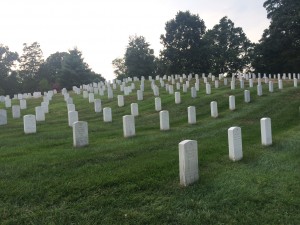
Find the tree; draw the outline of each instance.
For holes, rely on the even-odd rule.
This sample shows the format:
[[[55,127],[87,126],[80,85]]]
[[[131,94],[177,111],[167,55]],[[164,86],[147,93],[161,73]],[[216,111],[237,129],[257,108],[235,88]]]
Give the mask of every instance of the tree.
[[[85,63],[83,58],[82,57],[82,53],[75,47],[74,49],[70,50],[69,49],[69,54],[67,55],[66,56],[62,62],[62,67],[60,81],[61,86],[70,89],[74,86],[78,86],[84,84],[88,84],[92,82],[97,82],[105,79],[99,74],[97,74],[90,69],[87,63]]]
[[[161,36],[161,41],[165,48],[160,52],[161,59],[164,63],[167,69],[166,73],[181,73],[196,72],[194,73],[206,72],[208,69],[208,65],[206,52],[204,51],[202,38],[205,33],[206,28],[204,21],[200,19],[198,15],[194,15],[187,11],[185,12],[179,11],[174,19],[171,20],[166,23],[165,28],[166,34]]]
[[[53,88],[59,88],[60,84],[59,83],[62,76],[62,66],[64,59],[70,54],[66,52],[57,52],[55,53],[50,55],[46,60],[41,66],[38,73],[38,78],[40,81],[43,80],[47,80],[49,85]],[[46,81],[42,82],[45,83],[45,82]]]
[[[123,58],[117,58],[113,60],[112,63],[114,70],[114,74],[115,74],[117,79],[122,79],[126,77],[126,72],[125,59]]]
[[[10,89],[15,89],[15,87],[19,85],[18,84],[17,79],[12,79],[15,78],[11,75],[14,74],[14,75],[17,73],[13,73],[13,69],[15,66],[19,58],[18,53],[14,52],[11,52],[8,47],[1,44],[0,45],[0,89],[2,90],[0,94],[10,94]]]
[[[233,22],[226,17],[222,17],[221,21],[205,34],[205,40],[208,45],[209,50],[210,54],[210,72],[218,74],[227,72],[231,73],[240,71],[241,72],[245,69],[250,66],[250,56],[253,49],[253,45],[247,38],[241,27],[235,27]]]
[[[269,28],[265,30],[263,35],[259,43],[255,49],[255,57],[253,65],[257,71],[271,73],[296,72],[300,72],[300,5],[300,1],[288,0],[268,0],[263,3],[267,11],[267,16],[271,21]]]
[[[145,38],[142,36],[136,36],[136,35],[130,37],[128,46],[127,46],[124,58],[124,63],[126,70],[126,75],[130,76],[131,77],[135,77],[133,76],[139,77],[143,76],[146,77],[150,76],[154,74],[155,67],[154,60],[155,58],[153,49],[150,49],[150,44],[146,42]]]
[[[19,76],[22,83],[22,92],[33,92],[37,90],[38,82],[37,78],[36,80],[37,73],[40,67],[43,63],[44,62],[43,58],[43,54],[41,49],[39,43],[35,42],[30,45],[29,45],[25,43],[23,45],[23,53],[20,58],[19,72]]]
[[[28,77],[32,78],[36,76],[38,71],[40,67],[43,63],[44,62],[43,58],[43,54],[41,49],[39,43],[35,42],[30,45],[26,43],[23,44],[23,53],[21,57],[20,58],[20,66],[19,64],[21,78],[25,78]]]

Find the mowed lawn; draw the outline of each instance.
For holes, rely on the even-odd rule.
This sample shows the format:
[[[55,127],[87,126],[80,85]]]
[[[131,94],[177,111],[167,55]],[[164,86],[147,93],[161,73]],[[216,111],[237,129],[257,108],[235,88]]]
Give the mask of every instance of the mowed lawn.
[[[79,120],[88,122],[89,134],[89,147],[73,148],[72,128],[68,127],[67,108],[63,97],[60,93],[55,95],[50,103],[46,121],[37,123],[37,134],[24,135],[22,118],[12,119],[11,108],[7,109],[8,124],[0,127],[0,224],[26,225],[31,224],[197,224],[250,224],[295,225],[300,223],[300,87],[294,88],[292,81],[283,80],[283,91],[274,82],[274,93],[268,92],[268,85],[263,83],[263,96],[257,96],[256,83],[254,88],[248,88],[248,82],[245,82],[245,89],[251,90],[251,103],[244,103],[244,90],[240,89],[237,81],[235,90],[230,90],[230,85],[224,86],[222,80],[217,90],[212,83],[212,95],[205,95],[205,86],[202,79],[196,99],[191,99],[190,88],[186,94],[181,91],[181,104],[175,104],[174,96],[167,93],[164,88],[160,88],[160,94],[163,110],[168,110],[170,115],[170,131],[159,131],[159,113],[155,111],[153,94],[149,81],[145,81],[144,101],[137,101],[136,90],[128,96],[124,96],[125,106],[120,108],[117,104],[117,95],[121,93],[119,89],[114,90],[114,100],[108,100],[106,96],[94,95],[102,100],[102,107],[112,107],[113,122],[104,124],[102,113],[94,113],[94,105],[80,95],[69,92],[79,114]],[[185,139],[197,140],[199,160],[199,181],[187,188],[179,185],[179,167],[178,144]],[[243,159],[237,162],[229,161],[227,129],[233,126],[242,127]],[[139,116],[135,118],[136,136],[131,138],[123,138],[122,116],[130,114],[130,105],[133,101],[139,104]],[[273,144],[267,147],[261,146],[260,121],[264,117],[270,117],[272,122]],[[27,99],[27,110],[22,110],[21,115],[34,114],[34,108],[42,103],[42,99]],[[197,122],[194,126],[187,123],[187,106],[196,106]],[[218,101],[219,118],[210,118],[210,101]],[[230,111],[228,99],[231,94],[236,97],[236,111]],[[18,100],[13,100],[11,104],[18,104]],[[0,103],[0,108],[5,108],[4,103]]]

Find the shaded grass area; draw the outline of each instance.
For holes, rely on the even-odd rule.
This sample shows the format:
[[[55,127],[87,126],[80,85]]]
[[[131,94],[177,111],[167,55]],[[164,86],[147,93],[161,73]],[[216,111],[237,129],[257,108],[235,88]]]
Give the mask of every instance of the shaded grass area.
[[[94,113],[94,106],[80,95],[71,94],[79,114],[79,119],[88,122],[90,146],[76,150],[72,146],[72,130],[68,125],[66,104],[60,94],[55,95],[49,106],[50,113],[46,115],[46,122],[38,122],[37,133],[32,135],[24,135],[22,119],[12,119],[8,108],[8,125],[0,126],[0,224],[298,224],[300,220],[300,128],[299,119],[300,91],[288,81],[284,81],[284,89],[269,93],[266,85],[263,85],[263,96],[257,97],[255,88],[249,89],[251,93],[251,103],[244,103],[243,89],[230,90],[230,86],[213,89],[211,95],[205,95],[205,87],[202,82],[196,99],[191,99],[190,92],[181,94],[182,104],[175,105],[174,97],[161,88],[162,109],[170,111],[170,131],[159,131],[159,114],[154,109],[154,97],[147,81],[143,101],[137,101],[135,92],[125,98],[125,107],[117,107],[116,95],[121,94],[119,90],[114,91],[114,100],[108,100],[106,96],[95,96],[102,99],[102,107],[112,107],[113,123],[103,123],[102,113]],[[179,185],[178,142],[187,139],[197,140],[199,148],[199,161],[200,181],[185,189]],[[228,158],[227,129],[232,126],[241,126],[242,132],[244,159],[233,164]],[[122,116],[130,113],[131,102],[138,102],[140,115],[135,119],[137,136],[127,139],[123,138],[122,123]],[[260,146],[260,121],[261,117],[270,117],[272,121],[273,145],[268,147]],[[197,125],[187,125],[187,108],[191,105],[196,106]],[[34,107],[41,103],[42,99],[31,99],[27,101],[28,109],[22,111],[22,115],[34,114]],[[210,101],[218,101],[219,119],[210,118]],[[236,95],[236,110],[230,112],[228,104],[228,95]],[[0,109],[5,107],[0,102]],[[13,104],[19,103],[13,99]]]

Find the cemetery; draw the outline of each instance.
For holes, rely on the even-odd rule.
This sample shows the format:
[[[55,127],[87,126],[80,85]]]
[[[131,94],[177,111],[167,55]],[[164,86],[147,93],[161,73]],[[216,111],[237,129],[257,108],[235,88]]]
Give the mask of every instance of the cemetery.
[[[217,224],[221,221],[225,224],[262,224],[280,221],[284,224],[297,224],[300,220],[299,212],[300,168],[300,90],[297,85],[300,79],[300,74],[270,74],[238,74],[235,78],[202,74],[191,74],[155,76],[147,78],[130,78],[82,85],[69,90],[52,90],[42,93],[17,93],[13,96],[0,96],[0,173],[1,219],[7,224],[94,224],[103,218],[103,224],[196,224]]]

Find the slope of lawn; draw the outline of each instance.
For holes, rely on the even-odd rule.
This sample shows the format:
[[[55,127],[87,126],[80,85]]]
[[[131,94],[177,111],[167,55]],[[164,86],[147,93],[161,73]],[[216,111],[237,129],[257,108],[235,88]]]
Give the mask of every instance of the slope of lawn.
[[[79,115],[79,120],[88,122],[89,134],[89,146],[82,148],[73,148],[72,128],[68,126],[66,102],[61,94],[56,94],[50,103],[46,121],[37,123],[37,134],[24,135],[22,118],[12,119],[11,107],[7,109],[8,124],[0,127],[0,224],[165,224],[300,224],[300,89],[293,87],[292,81],[284,80],[284,89],[278,90],[276,82],[274,86],[274,93],[269,93],[267,85],[263,83],[263,96],[257,96],[256,87],[249,89],[247,81],[244,86],[251,91],[251,103],[244,103],[244,90],[239,88],[238,81],[235,90],[230,90],[230,85],[225,87],[221,81],[218,90],[212,86],[212,95],[206,95],[202,79],[196,99],[191,99],[190,88],[186,94],[181,91],[181,104],[175,104],[173,95],[168,94],[164,88],[160,88],[160,94],[163,110],[168,110],[170,115],[170,131],[159,131],[159,113],[155,111],[153,94],[149,81],[145,81],[144,101],[137,101],[136,89],[128,96],[124,96],[126,106],[118,107],[116,99],[121,90],[114,90],[114,100],[108,100],[106,96],[94,95],[102,100],[102,107],[111,107],[113,118],[112,123],[104,123],[102,113],[94,113],[94,105],[80,95],[70,92]],[[199,169],[200,179],[194,184],[185,188],[179,185],[179,170],[178,143],[185,139],[198,140]],[[243,160],[236,162],[229,161],[227,129],[233,126],[238,126],[242,128]],[[139,104],[139,116],[135,118],[136,136],[131,138],[123,138],[122,116],[130,114],[130,105],[133,101]],[[270,117],[272,121],[273,145],[266,147],[261,145],[260,128],[261,117]],[[21,111],[22,115],[34,114],[34,107],[41,104],[43,98],[27,100],[27,109]],[[196,106],[197,124],[191,126],[187,122],[187,106]],[[210,118],[210,101],[218,101],[219,118]],[[236,111],[229,111],[228,98],[231,94],[236,96]],[[18,104],[18,100],[13,100],[11,104]],[[0,108],[5,108],[4,103],[0,103]]]

